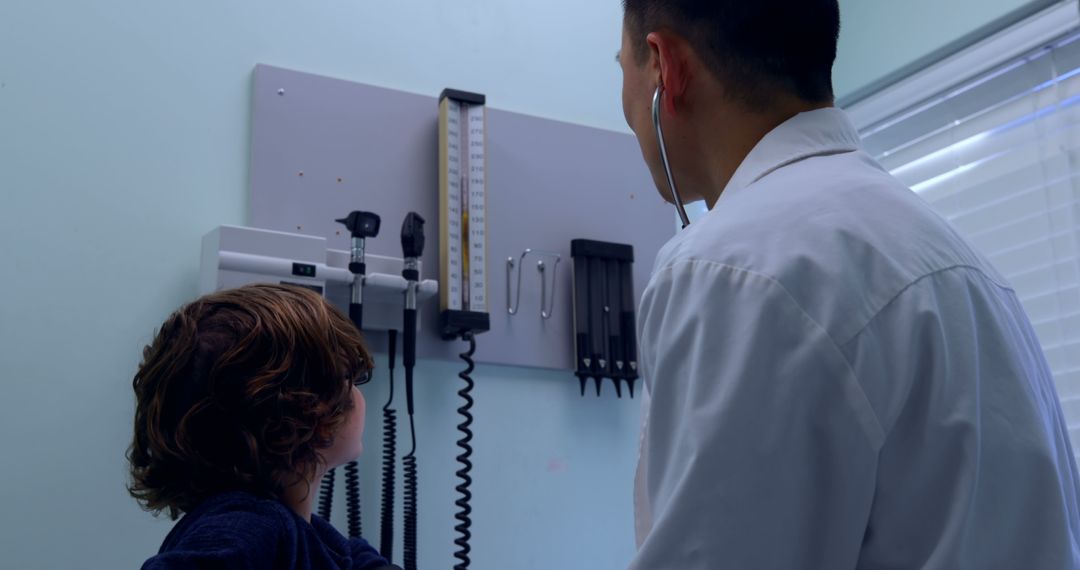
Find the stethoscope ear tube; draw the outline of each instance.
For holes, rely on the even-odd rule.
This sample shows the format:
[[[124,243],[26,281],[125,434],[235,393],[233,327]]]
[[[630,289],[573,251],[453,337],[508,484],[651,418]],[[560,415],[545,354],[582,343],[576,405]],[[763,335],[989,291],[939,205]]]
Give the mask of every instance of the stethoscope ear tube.
[[[663,90],[662,84],[657,87],[653,100],[652,109],[654,126],[657,137],[661,160],[680,220],[684,229],[691,224],[682,199],[677,189],[668,157],[666,146],[661,123],[661,102]]]

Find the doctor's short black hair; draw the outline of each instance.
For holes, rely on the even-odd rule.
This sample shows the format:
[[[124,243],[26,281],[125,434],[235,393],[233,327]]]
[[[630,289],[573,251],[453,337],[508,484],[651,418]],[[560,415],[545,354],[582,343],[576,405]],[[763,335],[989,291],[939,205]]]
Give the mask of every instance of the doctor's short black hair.
[[[626,28],[630,36],[636,62],[642,64],[647,60],[649,49],[645,38],[650,32],[667,28],[685,38],[717,76],[732,90],[729,96],[754,108],[769,107],[777,93],[789,93],[809,103],[833,102],[832,69],[836,56],[840,25],[839,0],[623,0]]]

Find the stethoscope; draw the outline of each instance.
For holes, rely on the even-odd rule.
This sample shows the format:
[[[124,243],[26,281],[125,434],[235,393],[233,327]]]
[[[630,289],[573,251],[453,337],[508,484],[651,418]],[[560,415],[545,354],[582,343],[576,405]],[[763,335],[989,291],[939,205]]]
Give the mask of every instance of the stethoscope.
[[[657,88],[653,100],[652,108],[653,114],[653,120],[659,147],[660,155],[667,179],[683,229],[691,224],[682,199],[677,189],[668,157],[661,122],[661,99],[663,91],[663,86],[661,83]]]

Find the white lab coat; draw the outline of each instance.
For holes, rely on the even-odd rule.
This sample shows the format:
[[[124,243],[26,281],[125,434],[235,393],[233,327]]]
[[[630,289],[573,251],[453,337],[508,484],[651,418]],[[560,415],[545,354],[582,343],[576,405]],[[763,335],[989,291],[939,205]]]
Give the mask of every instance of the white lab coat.
[[[827,109],[801,114],[768,134],[744,161],[712,211],[671,240],[660,252],[639,309],[640,362],[647,389],[635,498],[639,551],[631,567],[636,570],[933,569],[1061,570],[1080,567],[1079,478],[1053,380],[1032,328],[1009,284],[941,218],[861,150],[857,132],[841,110]]]

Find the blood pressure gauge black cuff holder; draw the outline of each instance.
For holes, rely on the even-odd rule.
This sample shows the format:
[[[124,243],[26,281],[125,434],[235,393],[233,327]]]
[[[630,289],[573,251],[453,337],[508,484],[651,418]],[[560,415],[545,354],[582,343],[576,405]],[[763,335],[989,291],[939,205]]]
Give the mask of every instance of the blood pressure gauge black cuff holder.
[[[490,318],[488,313],[468,311],[460,311],[448,310],[440,313],[439,320],[439,329],[444,340],[450,340],[461,337],[465,333],[479,334],[490,330]]]

